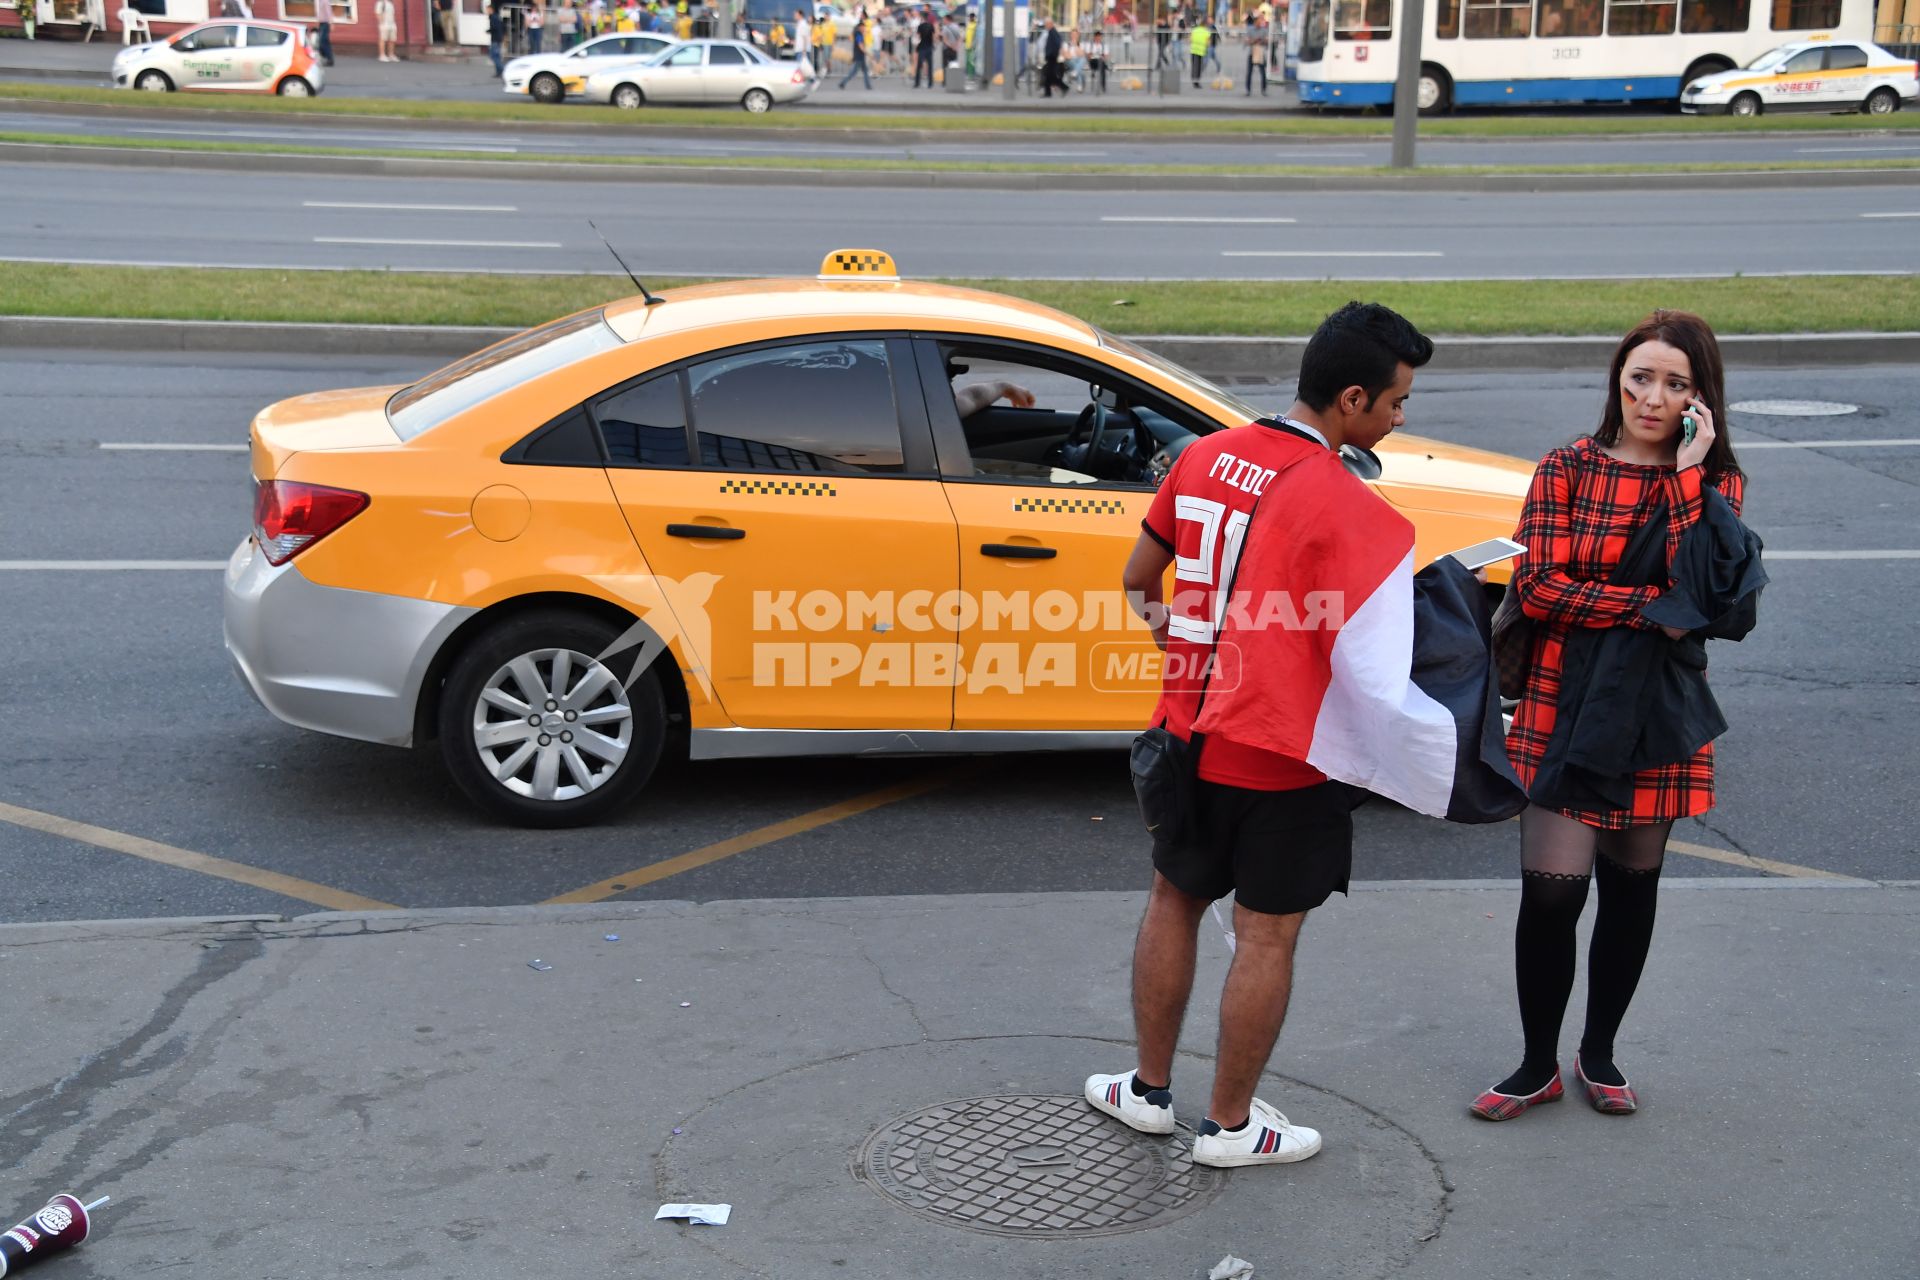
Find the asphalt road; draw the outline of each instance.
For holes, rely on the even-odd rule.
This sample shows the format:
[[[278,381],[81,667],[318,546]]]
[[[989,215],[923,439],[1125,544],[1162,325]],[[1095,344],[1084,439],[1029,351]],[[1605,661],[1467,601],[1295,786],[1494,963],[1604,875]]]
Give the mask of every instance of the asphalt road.
[[[1139,888],[1145,881],[1145,845],[1118,754],[973,761],[750,762],[683,765],[663,776],[630,812],[601,829],[539,833],[493,827],[477,819],[429,756],[327,738],[280,725],[241,689],[221,649],[217,571],[85,571],[0,566],[0,652],[7,666],[0,802],[410,907],[533,903],[912,778],[952,775],[943,787],[655,882],[621,896],[693,899]],[[1861,411],[1833,418],[1735,417],[1735,438],[1748,444],[1902,440],[1872,447],[1750,448],[1749,516],[1775,555],[1761,629],[1744,645],[1715,647],[1715,686],[1734,728],[1721,742],[1721,808],[1675,829],[1676,841],[1880,880],[1915,878],[1914,736],[1920,681],[1909,613],[1920,559],[1862,559],[1861,552],[1920,548],[1920,413],[1907,369],[1736,370],[1731,398],[1841,399]],[[103,443],[221,444],[241,441],[248,417],[270,399],[322,387],[404,380],[422,370],[381,360],[82,356],[14,350],[0,356],[0,563],[128,559],[220,562],[246,531],[249,504],[244,453],[101,450]],[[301,911],[312,902],[0,821],[0,921]],[[1412,427],[1430,435],[1533,457],[1579,432],[1599,410],[1596,372],[1422,377],[1411,405]],[[1361,811],[1357,876],[1370,880],[1512,876],[1517,854],[1515,829],[1451,827],[1376,802]],[[1675,854],[1671,875],[1761,874],[1698,856]],[[1244,388],[1259,403],[1281,403],[1273,388]]]
[[[150,112],[139,118],[96,116],[0,109],[0,129],[89,137],[469,152],[476,155],[621,155],[683,158],[771,157],[792,160],[871,158],[1055,165],[1266,165],[1385,166],[1391,147],[1386,139],[1166,141],[1108,140],[1095,135],[1021,139],[1018,134],[990,142],[814,141],[771,134],[763,138],[701,136],[698,131],[654,132],[644,114],[633,116],[631,130],[500,127],[425,127],[374,120],[260,118],[244,122],[191,119],[172,112]],[[1685,166],[1712,163],[1752,164],[1874,161],[1920,157],[1920,139],[1876,133],[1714,135],[1659,137],[1475,140],[1421,139],[1417,155],[1422,166],[1553,165]],[[574,114],[570,107],[552,112],[558,126]],[[830,90],[814,101],[830,108],[837,101]]]
[[[1085,193],[727,186],[597,183],[566,187],[534,181],[299,176],[97,166],[0,165],[0,184],[13,192],[6,258],[153,264],[501,271],[607,271],[614,265],[587,222],[594,219],[642,274],[792,274],[851,242],[889,249],[909,275],[1062,278],[1351,279],[1596,277],[1912,271],[1920,268],[1920,241],[1911,234],[1920,194],[1902,188],[1661,191],[1657,197],[1630,181],[1617,193],[1303,193],[1267,198],[1167,190]]]

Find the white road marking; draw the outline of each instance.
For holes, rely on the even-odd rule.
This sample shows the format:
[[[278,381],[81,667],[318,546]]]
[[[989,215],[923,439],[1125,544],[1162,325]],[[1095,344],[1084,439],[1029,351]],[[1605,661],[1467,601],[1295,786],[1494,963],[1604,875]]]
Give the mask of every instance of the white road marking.
[[[1736,448],[1742,452],[1758,449],[1813,449],[1885,447],[1905,447],[1920,446],[1920,439],[1912,438],[1875,439],[1831,441],[1759,441],[1741,440]]]
[[[1911,212],[1870,212],[1859,214],[1863,219],[1887,219],[1910,218],[1920,218],[1920,210]]]
[[[1296,223],[1297,219],[1286,217],[1253,217],[1163,216],[1101,216],[1102,223],[1190,224],[1213,225],[1287,225]]]
[[[1446,256],[1441,251],[1335,251],[1327,250],[1293,251],[1240,250],[1236,251],[1222,251],[1221,257],[1293,258],[1440,258]]]
[[[1869,147],[1796,148],[1797,154],[1839,154],[1862,153],[1901,153],[1920,150],[1918,146],[1875,146]]]
[[[1763,559],[1771,561],[1789,560],[1804,561],[1867,561],[1920,559],[1920,549],[1859,549],[1847,551],[1782,550],[1766,549],[1763,554]]]
[[[418,135],[403,135],[322,133],[298,130],[226,130],[212,139],[249,138],[324,146],[332,143],[371,142],[402,150],[449,150],[509,154],[517,153],[520,148],[513,146],[464,143],[453,140],[434,139],[430,142],[413,140]],[[204,130],[183,128],[128,126],[125,132],[134,133],[207,138]]]
[[[248,452],[250,445],[242,443],[172,443],[150,442],[101,442],[98,447],[105,451],[213,452]]]
[[[313,243],[322,244],[371,246],[479,248],[513,249],[560,249],[564,247],[560,242],[519,242],[358,237],[313,237]]]
[[[46,560],[42,561],[0,561],[0,571],[53,571],[64,572],[87,571],[195,571],[224,570],[227,561],[192,561],[134,560],[122,561]]]
[[[302,201],[302,205],[308,208],[410,211],[483,212],[515,213],[519,211],[517,206],[507,205],[470,205],[316,201]]]

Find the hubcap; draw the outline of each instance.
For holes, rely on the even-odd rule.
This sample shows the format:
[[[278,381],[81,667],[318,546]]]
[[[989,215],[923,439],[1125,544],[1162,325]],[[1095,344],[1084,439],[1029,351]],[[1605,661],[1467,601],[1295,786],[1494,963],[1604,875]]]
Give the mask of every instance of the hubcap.
[[[542,649],[525,654],[500,667],[487,682],[475,704],[472,723],[475,747],[488,770],[502,786],[519,795],[542,802],[577,799],[606,784],[626,759],[632,743],[633,713],[625,688],[612,670],[588,655],[566,649]]]
[[[1438,103],[1440,96],[1440,87],[1438,81],[1429,77],[1422,77],[1418,84],[1418,106],[1423,109],[1431,109]]]

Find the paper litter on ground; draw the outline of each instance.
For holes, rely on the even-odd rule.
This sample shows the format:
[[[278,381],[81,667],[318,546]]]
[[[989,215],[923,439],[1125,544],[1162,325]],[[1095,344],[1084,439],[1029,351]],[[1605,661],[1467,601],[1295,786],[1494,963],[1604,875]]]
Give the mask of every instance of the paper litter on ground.
[[[1229,1254],[1213,1267],[1208,1274],[1208,1280],[1251,1280],[1253,1273],[1252,1264],[1233,1255]]]
[[[726,1225],[730,1216],[732,1206],[728,1204],[701,1204],[671,1203],[663,1205],[656,1213],[655,1219],[686,1219],[690,1224],[713,1225]]]

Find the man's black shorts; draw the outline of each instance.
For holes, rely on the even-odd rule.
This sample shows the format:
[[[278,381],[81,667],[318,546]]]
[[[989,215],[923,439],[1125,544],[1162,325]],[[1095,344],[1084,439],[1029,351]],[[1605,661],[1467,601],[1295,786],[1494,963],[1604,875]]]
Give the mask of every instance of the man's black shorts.
[[[1351,869],[1353,789],[1333,781],[1289,791],[1260,791],[1196,780],[1197,836],[1184,847],[1155,842],[1152,864],[1175,887],[1196,898],[1218,899],[1232,892],[1240,905],[1265,914],[1290,914],[1318,908],[1334,891],[1347,892]]]

